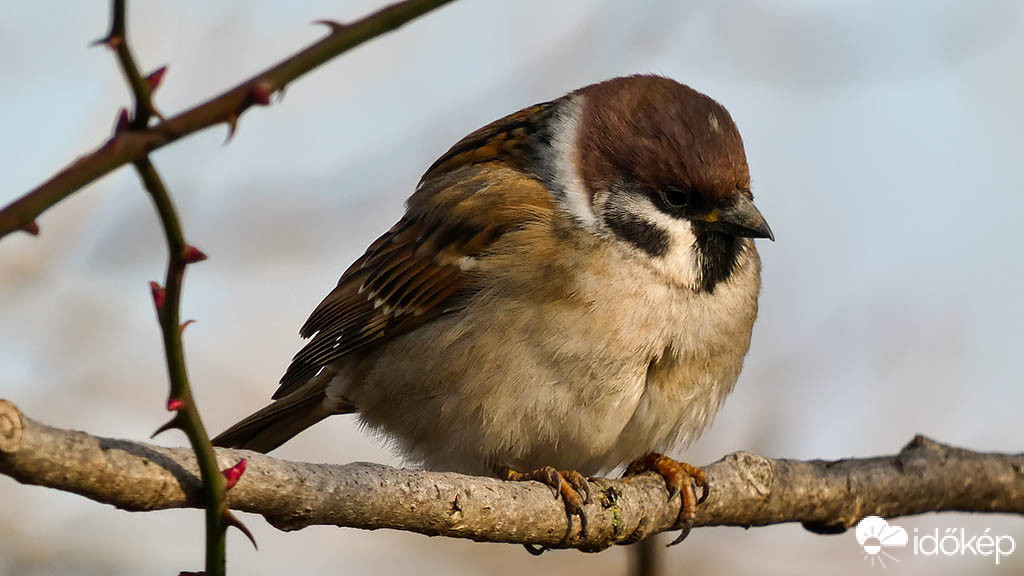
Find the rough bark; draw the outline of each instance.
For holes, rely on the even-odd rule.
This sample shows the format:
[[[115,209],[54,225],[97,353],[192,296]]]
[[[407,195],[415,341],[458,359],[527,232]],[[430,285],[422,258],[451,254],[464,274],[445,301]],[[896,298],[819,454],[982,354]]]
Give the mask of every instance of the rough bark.
[[[229,494],[231,509],[260,514],[282,531],[322,524],[368,529],[387,528],[476,540],[592,550],[633,542],[647,535],[673,529],[679,509],[678,497],[669,502],[663,480],[651,473],[628,480],[595,479],[593,498],[585,508],[590,521],[587,535],[580,534],[580,522],[573,522],[570,533],[564,510],[546,486],[532,482],[516,483],[490,478],[400,469],[369,463],[334,465],[290,462],[247,451],[218,449],[218,458],[224,468],[246,457],[249,469]],[[699,507],[695,526],[755,526],[796,521],[817,532],[840,532],[868,514],[890,517],[934,511],[962,511],[1024,514],[1024,454],[982,453],[946,446],[918,435],[897,454],[872,458],[802,461],[768,458],[745,452],[733,453],[705,468],[712,488],[709,499]],[[47,426],[24,416],[12,403],[0,399],[0,472],[22,482],[71,492],[133,512],[200,506],[201,490],[195,456],[188,448],[166,448],[129,440],[111,439]]]

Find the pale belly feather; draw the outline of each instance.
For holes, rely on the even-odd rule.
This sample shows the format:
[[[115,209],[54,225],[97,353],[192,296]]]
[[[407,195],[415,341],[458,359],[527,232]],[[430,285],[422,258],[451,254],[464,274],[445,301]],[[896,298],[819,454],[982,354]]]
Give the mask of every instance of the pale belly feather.
[[[617,262],[580,271],[575,282],[527,301],[500,287],[480,292],[464,310],[442,317],[389,342],[343,373],[336,390],[357,404],[362,423],[386,436],[412,461],[434,469],[489,475],[503,465],[526,471],[548,465],[597,475],[654,450],[663,451],[693,440],[706,428],[739,375],[756,312],[759,263],[755,254],[745,253],[735,275],[709,295],[661,283],[651,272]]]

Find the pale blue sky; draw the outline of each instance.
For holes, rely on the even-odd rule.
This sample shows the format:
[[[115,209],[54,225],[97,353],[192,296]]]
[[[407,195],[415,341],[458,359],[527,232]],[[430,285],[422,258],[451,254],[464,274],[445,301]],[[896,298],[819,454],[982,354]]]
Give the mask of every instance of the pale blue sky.
[[[185,337],[195,387],[209,427],[217,431],[265,402],[298,344],[297,328],[341,272],[379,232],[392,225],[422,171],[455,140],[488,121],[590,82],[634,72],[661,72],[707,93],[727,106],[744,136],[757,200],[779,241],[760,245],[765,267],[761,312],[744,375],[712,430],[684,454],[699,464],[738,448],[791,457],[840,457],[894,452],[916,432],[981,450],[1021,451],[1024,390],[1018,365],[1024,310],[1018,216],[1024,212],[1019,166],[1024,153],[1023,5],[1011,1],[811,2],[700,1],[662,2],[463,0],[357,50],[290,86],[281,104],[247,113],[228,147],[219,127],[158,152],[154,159],[179,203],[189,238],[212,257],[189,272],[183,314],[198,320]],[[0,393],[43,422],[114,436],[145,438],[164,418],[164,368],[146,282],[161,277],[165,254],[152,210],[132,171],[124,168],[42,216],[42,237],[6,237],[0,244]],[[10,201],[107,136],[127,93],[110,53],[86,47],[109,25],[105,1],[11,3],[0,17],[0,148],[5,177],[0,202]],[[224,88],[318,37],[317,18],[353,19],[380,2],[203,2],[191,0],[131,3],[131,40],[144,67],[171,66],[155,101],[171,114]],[[167,573],[199,566],[201,516],[197,511],[134,515],[0,478],[0,574]],[[349,568],[360,574],[437,568],[456,575],[584,568],[596,575],[623,572],[622,550],[599,554],[555,553],[535,561],[517,548],[326,528],[285,535],[250,517],[263,549],[257,553],[233,535],[229,558],[236,573],[259,574]],[[822,538],[791,526],[759,530],[701,530],[669,554],[673,572],[687,562],[720,572],[857,573],[867,570],[850,535]],[[398,461],[346,418],[334,418],[277,452],[280,456],[317,461]],[[928,529],[963,524],[1009,532],[1024,546],[1024,526],[1019,519],[946,515],[909,519],[903,525]],[[905,574],[982,570],[989,566],[911,558],[898,567]],[[1005,570],[1024,570],[1022,552]],[[185,539],[175,551],[166,538]]]

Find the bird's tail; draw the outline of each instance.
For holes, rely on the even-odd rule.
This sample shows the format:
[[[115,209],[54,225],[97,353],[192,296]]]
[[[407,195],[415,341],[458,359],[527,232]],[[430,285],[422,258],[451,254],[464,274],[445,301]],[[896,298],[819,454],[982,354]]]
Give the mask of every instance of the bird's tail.
[[[265,453],[278,447],[299,433],[331,415],[355,411],[354,407],[349,405],[339,407],[327,397],[325,379],[314,378],[311,382],[292,393],[272,403],[235,424],[212,440],[214,446],[247,449]]]

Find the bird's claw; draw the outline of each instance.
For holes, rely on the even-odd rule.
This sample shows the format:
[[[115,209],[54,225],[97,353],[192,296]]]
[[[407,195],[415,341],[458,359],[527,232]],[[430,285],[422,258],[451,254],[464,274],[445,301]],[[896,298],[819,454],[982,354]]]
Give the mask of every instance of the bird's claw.
[[[572,517],[577,514],[580,518],[581,528],[581,535],[586,537],[588,528],[588,519],[583,505],[590,502],[591,490],[586,477],[574,470],[564,470],[560,471],[551,466],[547,466],[531,472],[523,473],[507,468],[503,469],[502,476],[508,481],[536,481],[544,483],[552,489],[555,499],[561,498],[564,504],[568,520],[567,537],[572,531]]]
[[[674,546],[680,543],[687,538],[691,531],[693,526],[693,519],[683,520],[683,525],[679,527],[681,530],[678,536],[665,547],[669,547]]]
[[[676,545],[688,536],[693,526],[697,506],[705,501],[709,495],[710,491],[705,472],[701,468],[675,460],[657,453],[651,453],[629,465],[624,476],[633,476],[649,471],[656,472],[664,478],[669,495],[669,502],[679,494],[682,500],[679,514],[675,528],[681,529],[681,534],[668,545]],[[697,497],[696,490],[701,487],[701,495]]]

